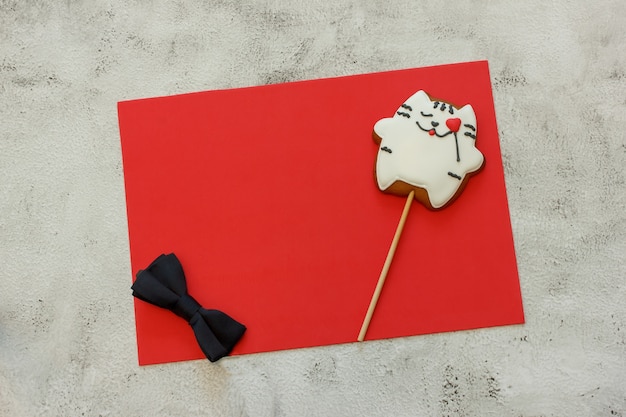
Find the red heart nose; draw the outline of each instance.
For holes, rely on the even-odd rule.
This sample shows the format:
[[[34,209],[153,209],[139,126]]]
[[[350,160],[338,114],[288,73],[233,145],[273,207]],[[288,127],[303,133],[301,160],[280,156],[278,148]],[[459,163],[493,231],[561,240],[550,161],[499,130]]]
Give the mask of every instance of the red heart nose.
[[[453,132],[458,132],[459,128],[460,128],[461,120],[458,118],[451,118],[446,120],[446,126]]]

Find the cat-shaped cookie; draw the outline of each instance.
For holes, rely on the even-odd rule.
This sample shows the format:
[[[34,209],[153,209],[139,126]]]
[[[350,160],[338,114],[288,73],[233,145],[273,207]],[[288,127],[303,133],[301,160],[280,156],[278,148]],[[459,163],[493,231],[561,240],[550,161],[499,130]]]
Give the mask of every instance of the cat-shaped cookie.
[[[475,112],[470,104],[458,108],[441,100],[432,100],[425,92],[420,90],[404,102],[393,117],[379,120],[375,125],[373,131],[373,139],[379,146],[375,167],[375,177],[380,190],[402,196],[407,196],[411,191],[415,191],[415,198],[427,207],[434,210],[444,208],[460,195],[470,176],[480,170],[484,163],[484,157],[475,145],[477,129]]]

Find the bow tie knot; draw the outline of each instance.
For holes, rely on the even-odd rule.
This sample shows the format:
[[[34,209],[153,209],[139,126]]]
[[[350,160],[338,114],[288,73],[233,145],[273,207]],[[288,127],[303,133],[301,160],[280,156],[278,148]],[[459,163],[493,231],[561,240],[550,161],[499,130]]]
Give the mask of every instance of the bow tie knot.
[[[132,286],[133,296],[154,305],[170,310],[188,322],[192,329],[201,349],[210,361],[214,362],[230,353],[247,328],[221,311],[204,309],[187,291],[186,281],[182,266],[174,254],[168,255],[161,255],[156,259],[144,270],[139,271]]]
[[[201,305],[192,297],[188,294],[183,294],[178,300],[176,304],[172,309],[174,313],[182,318],[189,323],[190,323],[194,315],[201,309]]]

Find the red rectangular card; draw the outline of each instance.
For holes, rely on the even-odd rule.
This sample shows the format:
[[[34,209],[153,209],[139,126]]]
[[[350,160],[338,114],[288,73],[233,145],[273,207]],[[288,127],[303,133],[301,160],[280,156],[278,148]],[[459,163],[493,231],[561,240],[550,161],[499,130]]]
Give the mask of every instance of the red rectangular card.
[[[524,323],[523,313],[488,66],[485,61],[431,67],[119,102],[118,109],[122,145],[132,270],[133,276],[160,254],[175,252],[184,267],[190,294],[205,307],[222,310],[249,328],[232,354],[241,354],[351,342],[356,340],[406,199],[379,192],[373,175],[377,146],[372,139],[372,128],[379,119],[392,116],[400,104],[419,89],[458,105],[471,104],[475,110],[478,128],[476,146],[485,156],[485,168],[471,179],[462,194],[450,207],[434,212],[414,202],[367,335],[367,340]],[[135,312],[139,361],[141,365],[203,358],[189,324],[170,312],[135,299]]]

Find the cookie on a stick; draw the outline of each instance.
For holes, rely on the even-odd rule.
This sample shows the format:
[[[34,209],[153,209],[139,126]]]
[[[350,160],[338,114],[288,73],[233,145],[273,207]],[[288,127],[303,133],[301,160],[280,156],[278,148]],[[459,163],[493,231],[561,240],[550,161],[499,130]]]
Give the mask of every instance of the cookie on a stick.
[[[477,132],[476,117],[472,106],[468,104],[459,108],[448,102],[430,98],[425,92],[420,90],[405,101],[391,118],[381,119],[375,124],[372,135],[374,140],[379,146],[375,166],[375,179],[380,190],[386,193],[407,197],[405,206],[358,337],[363,342],[399,241],[413,198],[432,210],[440,210],[452,203],[462,192],[471,176],[479,171],[484,165],[484,156],[475,146]]]

